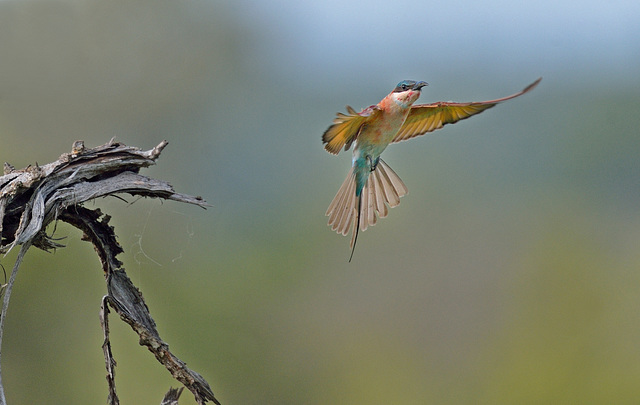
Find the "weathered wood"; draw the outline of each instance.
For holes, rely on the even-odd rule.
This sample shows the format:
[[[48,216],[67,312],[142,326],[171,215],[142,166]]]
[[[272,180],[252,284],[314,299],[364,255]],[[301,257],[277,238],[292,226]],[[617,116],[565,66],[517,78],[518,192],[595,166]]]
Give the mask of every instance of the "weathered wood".
[[[119,405],[119,399],[116,392],[115,377],[115,369],[116,363],[111,350],[109,325],[108,320],[109,309],[108,306],[108,296],[103,296],[100,312],[100,319],[103,331],[104,338],[102,347],[107,371],[107,375],[106,377],[109,391],[107,403],[111,405]]]
[[[0,210],[2,227],[0,229],[0,250],[5,251],[28,240],[34,240],[34,246],[47,250],[58,246],[42,234],[46,225],[56,217],[60,210],[96,198],[119,193],[174,200],[206,207],[206,203],[202,198],[176,193],[168,183],[143,176],[138,174],[140,168],[153,165],[168,142],[164,141],[148,152],[112,141],[106,144],[92,149],[75,149],[70,153],[65,153],[56,161],[43,166],[30,166],[21,170],[14,170],[0,177]]]
[[[161,401],[161,405],[178,405],[178,401],[180,396],[181,396],[183,389],[183,387],[179,389],[170,388],[170,389],[166,394],[162,402]]]
[[[201,375],[189,369],[185,363],[172,354],[167,344],[160,338],[154,321],[140,291],[132,283],[116,256],[123,251],[109,222],[110,217],[101,213],[99,209],[90,210],[82,206],[83,202],[100,197],[125,193],[136,196],[167,199],[196,205],[204,208],[208,205],[202,198],[176,193],[167,182],[143,176],[138,173],[141,168],[153,165],[167,144],[166,140],[147,152],[112,141],[107,144],[87,150],[82,141],[75,141],[71,153],[65,153],[56,161],[43,166],[34,165],[21,170],[16,170],[5,162],[4,175],[0,177],[0,252],[7,252],[17,245],[21,245],[20,260],[30,245],[46,250],[63,247],[45,233],[47,225],[57,220],[62,220],[83,231],[83,239],[92,243],[101,261],[107,285],[107,294],[102,301],[100,317],[104,335],[103,351],[105,359],[109,392],[108,403],[112,405],[119,404],[115,383],[115,362],[110,346],[108,316],[110,306],[139,336],[139,342],[150,350],[159,362],[165,366],[172,376],[190,390],[199,404],[209,401],[219,404],[207,382]],[[20,263],[17,261],[6,289],[0,321],[0,346],[2,342],[3,326],[11,290]],[[176,404],[183,388],[179,390],[169,390],[162,404]],[[0,404],[6,404],[0,375]]]

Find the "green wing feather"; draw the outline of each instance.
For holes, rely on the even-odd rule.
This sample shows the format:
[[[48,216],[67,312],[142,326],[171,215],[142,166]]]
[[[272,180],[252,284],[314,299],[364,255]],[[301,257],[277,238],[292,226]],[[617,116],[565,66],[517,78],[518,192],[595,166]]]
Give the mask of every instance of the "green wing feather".
[[[376,107],[372,106],[358,113],[350,106],[345,106],[348,114],[338,113],[331,126],[325,131],[322,137],[323,142],[327,151],[333,154],[338,154],[343,147],[345,151],[349,149],[352,144],[356,139],[364,124],[380,111]]]
[[[408,116],[403,125],[391,142],[399,142],[434,131],[443,127],[444,125],[454,123],[480,113],[500,103],[520,96],[530,91],[537,86],[541,79],[541,77],[520,92],[507,97],[487,101],[463,103],[439,102],[430,104],[416,105],[412,107]]]

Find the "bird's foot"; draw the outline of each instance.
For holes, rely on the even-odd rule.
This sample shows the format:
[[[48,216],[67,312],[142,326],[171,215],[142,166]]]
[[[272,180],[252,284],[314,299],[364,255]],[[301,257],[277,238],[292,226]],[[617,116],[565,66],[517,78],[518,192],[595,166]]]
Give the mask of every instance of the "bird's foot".
[[[372,172],[377,169],[376,168],[379,162],[380,158],[381,157],[377,157],[375,160],[370,156],[368,154],[367,159],[370,167],[370,171]]]

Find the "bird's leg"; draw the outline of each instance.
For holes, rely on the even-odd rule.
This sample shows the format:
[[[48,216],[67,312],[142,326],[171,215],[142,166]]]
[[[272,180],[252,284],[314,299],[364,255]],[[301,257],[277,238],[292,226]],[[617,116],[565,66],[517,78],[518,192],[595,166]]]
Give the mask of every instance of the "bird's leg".
[[[377,157],[374,161],[370,155],[367,155],[367,160],[369,163],[371,173],[372,172],[375,170],[379,162],[380,157]]]

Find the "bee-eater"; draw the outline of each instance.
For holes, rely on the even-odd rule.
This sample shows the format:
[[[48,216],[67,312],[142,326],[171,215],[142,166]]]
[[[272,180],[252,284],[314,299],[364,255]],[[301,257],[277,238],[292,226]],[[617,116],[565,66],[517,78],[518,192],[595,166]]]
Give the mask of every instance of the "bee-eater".
[[[379,157],[389,144],[406,140],[441,128],[445,125],[453,123],[480,113],[502,102],[515,98],[532,90],[540,82],[541,77],[520,92],[507,97],[488,101],[463,103],[439,102],[428,104],[412,105],[420,96],[422,87],[428,86],[427,82],[407,80],[400,82],[395,89],[377,104],[366,108],[358,113],[350,106],[346,106],[347,114],[338,113],[331,126],[324,133],[322,137],[325,149],[331,154],[338,154],[343,147],[346,152],[354,143],[351,171],[330,204],[326,213],[329,218],[328,225],[336,232],[346,236],[352,228],[350,262],[353,256],[359,230],[365,231],[369,225],[375,225],[378,217],[382,218],[387,216],[388,210],[387,206],[392,208],[398,205],[401,197],[407,194],[407,188],[399,176]]]

